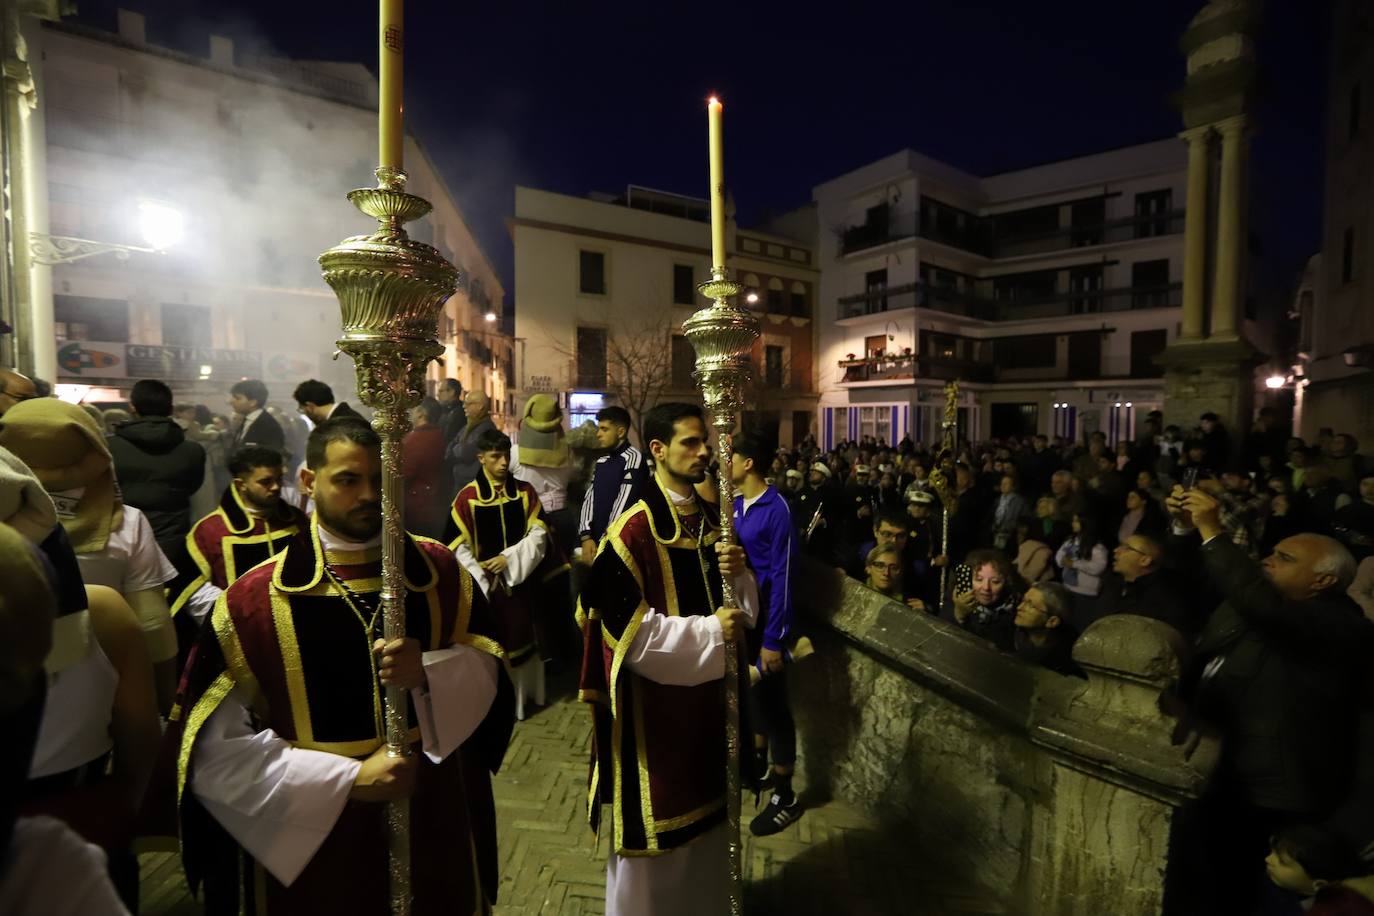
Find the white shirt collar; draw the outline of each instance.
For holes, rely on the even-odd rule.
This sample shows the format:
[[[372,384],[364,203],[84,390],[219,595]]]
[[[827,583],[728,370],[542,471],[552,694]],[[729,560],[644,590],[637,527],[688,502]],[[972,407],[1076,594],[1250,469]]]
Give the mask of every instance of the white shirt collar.
[[[322,548],[328,551],[359,552],[380,546],[382,536],[380,532],[373,537],[363,542],[354,542],[343,539],[331,533],[322,525],[317,526]]]

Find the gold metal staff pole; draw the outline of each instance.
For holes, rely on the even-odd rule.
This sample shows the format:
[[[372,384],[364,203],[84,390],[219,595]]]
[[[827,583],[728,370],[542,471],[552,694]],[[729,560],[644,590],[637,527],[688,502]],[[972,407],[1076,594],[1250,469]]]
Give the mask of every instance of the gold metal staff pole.
[[[750,353],[760,331],[757,317],[732,301],[743,289],[729,278],[724,266],[713,267],[712,278],[698,288],[713,304],[689,317],[682,329],[696,351],[695,376],[717,435],[720,467],[719,483],[721,538],[728,542],[734,542],[732,511],[734,494],[730,466],[733,449],[732,438],[738,412],[743,408],[743,389],[752,374]],[[731,914],[738,916],[743,912],[740,831],[740,701],[739,683],[741,640],[727,646],[724,683],[726,712],[727,772],[726,800],[729,853]],[[728,607],[737,606],[732,582],[722,579],[723,604]]]
[[[951,380],[944,386],[945,404],[942,422],[942,433],[941,450],[929,479],[931,488],[935,490],[942,502],[941,530],[942,536],[940,550],[946,561],[940,572],[938,607],[943,609],[949,564],[954,558],[950,557],[948,550],[949,518],[957,511],[954,464],[957,445],[957,402],[959,389],[957,380]]]
[[[428,214],[431,204],[404,191],[406,176],[399,168],[377,168],[378,187],[351,191],[347,197],[362,212],[379,220],[377,232],[347,239],[319,256],[324,278],[336,293],[342,312],[343,335],[336,345],[354,359],[360,400],[374,410],[373,424],[382,441],[382,572],[381,609],[387,642],[405,637],[404,533],[401,443],[410,428],[409,411],[423,397],[425,366],[443,350],[436,339],[438,314],[459,283],[459,271],[430,246],[408,238],[402,224]],[[409,800],[388,804],[391,913],[400,916],[410,913]],[[385,722],[388,753],[396,757],[410,754],[407,691],[389,687],[385,693]]]

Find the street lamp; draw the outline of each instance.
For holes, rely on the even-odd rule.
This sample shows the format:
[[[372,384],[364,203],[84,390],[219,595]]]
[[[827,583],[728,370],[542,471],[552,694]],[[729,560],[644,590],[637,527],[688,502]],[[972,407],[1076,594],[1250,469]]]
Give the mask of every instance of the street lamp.
[[[490,323],[494,323],[497,319],[497,315],[492,311],[488,311],[484,317],[486,322]]]
[[[64,264],[111,252],[118,260],[127,261],[132,253],[162,253],[180,241],[184,228],[184,217],[181,211],[167,204],[151,200],[138,202],[138,225],[146,246],[129,245],[62,236],[55,236],[34,232],[30,232],[30,255],[33,262],[44,265]]]
[[[1265,383],[1267,388],[1271,390],[1276,390],[1282,388],[1286,383],[1286,378],[1278,374],[1273,374],[1266,378]]]

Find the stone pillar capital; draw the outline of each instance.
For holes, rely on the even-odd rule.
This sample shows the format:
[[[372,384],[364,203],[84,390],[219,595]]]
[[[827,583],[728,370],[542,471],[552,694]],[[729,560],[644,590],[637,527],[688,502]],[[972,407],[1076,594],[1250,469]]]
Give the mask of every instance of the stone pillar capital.
[[[1250,125],[1248,115],[1241,114],[1215,122],[1213,126],[1223,138],[1244,137],[1248,134]]]
[[[1199,145],[1205,145],[1209,141],[1212,130],[1212,125],[1208,124],[1184,130],[1180,132],[1177,136],[1186,141],[1192,146]]]

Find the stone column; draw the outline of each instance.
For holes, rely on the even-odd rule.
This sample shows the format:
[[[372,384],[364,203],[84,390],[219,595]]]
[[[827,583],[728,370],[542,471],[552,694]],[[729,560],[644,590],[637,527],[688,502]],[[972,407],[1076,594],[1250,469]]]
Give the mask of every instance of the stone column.
[[[1186,340],[1199,340],[1203,338],[1205,297],[1208,179],[1208,155],[1209,127],[1200,127],[1179,134],[1189,143],[1186,201],[1183,276],[1183,314],[1180,338]]]
[[[1218,227],[1211,321],[1211,338],[1237,340],[1237,326],[1241,295],[1244,287],[1242,273],[1246,243],[1245,221],[1243,217],[1245,159],[1247,138],[1245,117],[1241,115],[1218,122],[1217,126],[1222,138],[1222,155],[1218,202]]]

